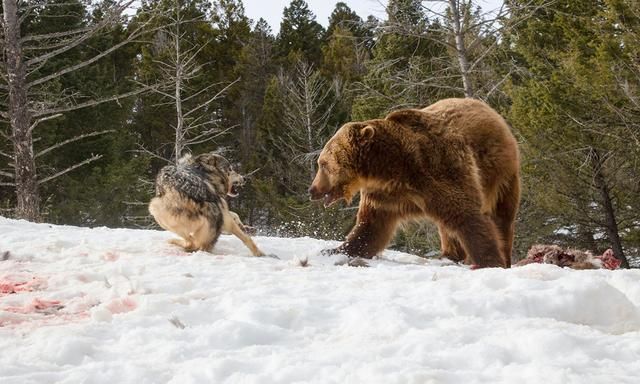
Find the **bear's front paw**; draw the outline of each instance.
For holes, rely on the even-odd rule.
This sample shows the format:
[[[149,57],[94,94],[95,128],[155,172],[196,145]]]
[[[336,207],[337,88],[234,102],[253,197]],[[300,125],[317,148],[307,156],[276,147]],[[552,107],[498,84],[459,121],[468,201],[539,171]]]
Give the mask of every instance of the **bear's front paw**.
[[[324,256],[330,256],[338,254],[344,253],[340,247],[336,248],[325,249],[321,250],[321,255]]]
[[[370,267],[369,263],[364,259],[359,257],[355,257],[357,258],[349,258],[347,265],[353,267]]]

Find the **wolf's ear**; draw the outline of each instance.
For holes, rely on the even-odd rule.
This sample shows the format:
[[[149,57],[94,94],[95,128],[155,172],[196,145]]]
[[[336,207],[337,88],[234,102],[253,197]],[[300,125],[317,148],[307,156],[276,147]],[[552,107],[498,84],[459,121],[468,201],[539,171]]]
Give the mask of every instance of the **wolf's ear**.
[[[410,129],[414,130],[427,127],[429,126],[429,121],[427,115],[423,112],[419,110],[413,109],[405,109],[392,112],[385,117],[386,120],[395,122],[410,128]]]
[[[210,171],[216,168],[217,166],[217,160],[216,156],[211,154],[212,153],[203,153],[198,155],[193,158],[193,163],[194,163],[201,167]]]
[[[181,157],[178,159],[177,164],[180,165],[187,165],[194,162],[191,154],[190,153],[186,153],[188,154],[185,154]]]
[[[371,125],[366,125],[366,126],[360,129],[359,134],[360,139],[364,141],[368,141],[372,139],[375,135],[375,128]]]

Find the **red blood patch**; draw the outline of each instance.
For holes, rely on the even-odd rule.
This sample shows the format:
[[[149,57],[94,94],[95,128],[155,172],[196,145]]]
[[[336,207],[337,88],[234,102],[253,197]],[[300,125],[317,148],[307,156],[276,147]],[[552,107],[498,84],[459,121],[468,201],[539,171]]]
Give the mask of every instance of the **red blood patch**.
[[[57,300],[46,300],[35,298],[32,302],[21,307],[6,307],[2,310],[9,312],[26,314],[31,313],[46,313],[48,314],[53,313],[65,307]]]
[[[137,304],[132,298],[126,297],[125,298],[112,300],[106,307],[112,314],[124,313],[132,311],[137,308]]]
[[[614,270],[619,268],[621,264],[621,261],[616,258],[612,249],[607,249],[602,256],[597,256],[594,258],[601,259],[603,268],[609,269],[610,270]]]
[[[46,281],[42,279],[35,277],[28,278],[17,276],[4,276],[0,278],[0,296],[3,295],[14,294],[20,292],[29,292],[41,289],[46,287]]]
[[[119,259],[119,255],[116,253],[111,251],[104,253],[103,258],[106,262],[107,261],[113,262]]]

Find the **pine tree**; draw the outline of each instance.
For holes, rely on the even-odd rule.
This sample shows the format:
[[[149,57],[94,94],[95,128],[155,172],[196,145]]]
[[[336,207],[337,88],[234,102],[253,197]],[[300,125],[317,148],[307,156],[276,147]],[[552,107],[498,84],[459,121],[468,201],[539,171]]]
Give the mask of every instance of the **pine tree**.
[[[259,199],[256,191],[260,184],[260,179],[269,177],[268,171],[270,167],[264,165],[269,161],[269,156],[261,157],[266,152],[262,150],[269,145],[259,131],[261,114],[270,79],[275,74],[276,70],[273,54],[273,47],[275,39],[268,24],[264,19],[260,19],[256,24],[247,43],[243,47],[233,71],[239,82],[230,92],[230,97],[233,105],[231,118],[237,126],[234,131],[238,145],[237,158],[240,163],[239,168],[243,174],[249,174],[248,182],[243,189],[241,198],[233,202],[233,209],[242,216],[245,223],[251,225],[257,225],[264,214],[265,203]],[[268,193],[261,197],[269,199]]]
[[[352,36],[358,39],[372,38],[371,33],[360,16],[354,11],[344,2],[337,2],[329,18],[329,23],[325,35],[326,36],[325,40],[331,38],[335,33],[335,29],[338,28],[349,31]]]
[[[391,0],[387,7],[387,18],[377,29],[376,42],[373,52],[373,58],[366,63],[367,73],[355,90],[357,94],[353,109],[354,119],[366,119],[380,117],[391,110],[403,107],[418,107],[427,105],[439,98],[452,95],[451,91],[434,81],[447,69],[441,58],[446,55],[446,51],[442,45],[436,42],[440,32],[439,22],[430,23],[423,10],[421,2],[416,0]]]
[[[212,123],[217,117],[207,111],[218,110],[217,106],[222,96],[220,92],[228,85],[220,77],[217,66],[219,32],[215,30],[207,20],[209,5],[204,1],[153,0],[144,4],[144,8],[150,8],[162,10],[163,17],[156,20],[147,38],[152,43],[140,47],[141,54],[137,69],[137,76],[143,83],[162,83],[154,92],[143,95],[137,99],[133,119],[133,128],[139,136],[141,146],[146,154],[154,157],[152,174],[168,161],[173,161],[187,151],[209,146],[209,140],[215,133],[223,128]],[[146,12],[142,12],[133,22],[146,22]],[[189,111],[204,104],[208,104],[199,108],[190,114]]]
[[[50,166],[61,169],[80,162],[96,153],[100,153],[102,157],[90,167],[81,167],[62,176],[53,183],[43,184],[41,193],[45,198],[44,212],[47,221],[79,225],[98,225],[121,226],[127,224],[126,216],[134,215],[137,208],[126,203],[144,197],[146,192],[139,188],[138,179],[147,169],[146,161],[133,153],[136,140],[127,123],[133,103],[133,99],[124,99],[116,103],[107,103],[70,113],[63,117],[43,123],[41,143],[53,144],[66,138],[98,131],[108,131],[108,134],[85,139],[46,154],[41,158]],[[134,75],[135,46],[129,45],[116,51],[111,55],[82,71],[61,79],[62,88],[74,89],[83,94],[89,94],[99,98],[132,91],[136,86],[128,80]],[[80,51],[80,58],[89,57],[96,51],[103,51],[126,39],[126,28],[114,28],[110,33],[90,39],[86,47]],[[96,6],[90,17],[95,23],[103,17],[104,9]],[[51,24],[46,22],[46,27],[50,28]]]
[[[105,66],[98,73],[90,73],[103,65],[105,60],[113,59],[115,53],[139,37],[144,27],[123,30],[123,13],[132,1],[105,1],[94,5],[94,13],[89,14],[83,3],[78,1],[39,1],[26,3],[6,0],[3,4],[4,27],[3,40],[5,50],[2,65],[9,97],[7,106],[1,115],[9,122],[10,131],[7,135],[11,143],[9,156],[14,168],[12,174],[3,170],[3,176],[13,178],[12,182],[1,182],[15,188],[16,216],[32,220],[40,220],[42,213],[42,192],[53,182],[82,166],[101,159],[103,154],[92,153],[72,164],[63,160],[76,159],[78,154],[89,152],[73,151],[69,158],[53,157],[54,151],[64,151],[81,143],[81,139],[94,138],[107,132],[88,125],[97,117],[86,108],[99,106],[110,101],[122,100],[145,89],[119,91],[130,85],[126,76],[117,78],[121,82],[114,82],[113,75],[108,83],[102,75],[109,71],[116,77],[124,74]],[[65,133],[53,129],[60,124],[64,127]],[[62,118],[67,119],[67,123],[60,123]],[[105,45],[109,40],[115,45]],[[82,114],[88,114],[86,119],[82,119]],[[71,111],[78,111],[72,117]],[[48,163],[42,162],[48,156]]]
[[[586,246],[596,241],[600,246],[613,248],[615,255],[626,265],[624,235],[632,224],[634,213],[629,210],[634,204],[636,193],[628,193],[638,186],[628,180],[630,175],[637,175],[635,164],[638,158],[637,145],[630,145],[629,137],[639,137],[632,127],[621,119],[620,112],[634,107],[625,90],[638,86],[638,78],[632,72],[612,71],[612,66],[631,68],[638,54],[637,45],[626,45],[620,29],[620,20],[629,21],[617,1],[560,1],[541,8],[515,30],[514,47],[526,69],[523,75],[513,79],[511,94],[513,101],[511,117],[514,125],[523,137],[524,176],[528,183],[528,191],[525,197],[533,207],[547,213],[546,228],[548,238],[559,237],[573,246],[581,245],[580,240],[587,237]],[[513,9],[517,10],[519,2],[512,2]],[[627,118],[634,119],[633,115],[624,113]],[[638,27],[627,25],[629,31]],[[606,243],[598,239],[607,238]]]
[[[325,41],[322,47],[322,63],[321,70],[326,78],[336,77],[345,83],[346,88],[354,81],[360,80],[366,69],[364,65],[369,56],[368,46],[371,35],[361,18],[344,3],[338,2],[329,19],[329,25],[326,32]]]
[[[282,58],[281,64],[293,66],[297,60],[301,59],[317,67],[321,61],[321,44],[324,31],[323,27],[316,21],[316,17],[309,9],[307,3],[303,0],[292,0],[288,7],[285,7],[279,33],[276,40],[275,47],[276,56]]]

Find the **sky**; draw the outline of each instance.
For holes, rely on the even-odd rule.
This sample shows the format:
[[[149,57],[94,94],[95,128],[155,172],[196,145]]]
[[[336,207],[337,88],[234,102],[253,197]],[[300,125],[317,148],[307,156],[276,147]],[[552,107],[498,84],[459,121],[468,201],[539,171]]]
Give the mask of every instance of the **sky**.
[[[255,21],[262,17],[268,22],[274,33],[278,32],[281,19],[284,8],[289,5],[291,0],[243,0],[247,16]],[[387,0],[342,0],[364,20],[368,15],[372,15],[382,18]],[[309,7],[316,16],[316,21],[326,27],[328,23],[328,19],[338,0],[306,0]],[[488,10],[497,8],[502,4],[503,0],[477,0],[483,9]]]

